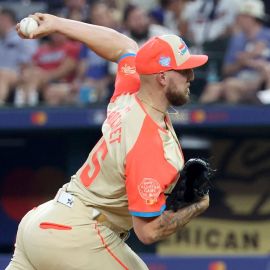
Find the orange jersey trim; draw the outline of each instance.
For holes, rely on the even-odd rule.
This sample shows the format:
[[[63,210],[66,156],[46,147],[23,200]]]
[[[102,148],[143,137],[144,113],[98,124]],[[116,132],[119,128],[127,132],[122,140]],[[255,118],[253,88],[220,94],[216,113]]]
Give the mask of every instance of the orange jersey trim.
[[[49,229],[64,230],[72,230],[72,227],[70,226],[59,224],[48,222],[43,222],[41,223],[40,223],[39,227],[42,229]]]

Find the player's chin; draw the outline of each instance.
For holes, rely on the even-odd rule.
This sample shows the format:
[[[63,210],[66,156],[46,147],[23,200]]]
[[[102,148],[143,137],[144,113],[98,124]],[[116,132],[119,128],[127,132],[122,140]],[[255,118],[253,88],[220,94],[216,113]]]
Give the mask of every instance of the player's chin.
[[[189,95],[182,95],[180,96],[176,99],[171,99],[170,104],[173,106],[180,106],[185,104],[189,102],[190,98],[189,99]]]
[[[190,89],[188,88],[186,88],[184,94],[182,94],[179,98],[180,101],[178,102],[183,102],[183,103],[182,105],[190,101]]]
[[[181,97],[179,101],[181,104],[179,105],[183,105],[189,102],[190,100],[190,93],[189,88],[186,93],[184,93],[186,94],[182,96],[182,99]]]
[[[183,91],[168,91],[166,94],[166,96],[169,102],[172,106],[180,106],[186,104],[189,100],[189,90],[184,90],[186,91],[181,90]]]

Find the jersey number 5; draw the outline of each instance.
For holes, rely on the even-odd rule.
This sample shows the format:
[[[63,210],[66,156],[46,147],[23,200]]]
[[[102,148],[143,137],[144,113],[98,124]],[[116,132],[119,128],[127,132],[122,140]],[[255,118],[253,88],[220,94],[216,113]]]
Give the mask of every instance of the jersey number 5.
[[[92,153],[92,157],[87,160],[83,167],[80,177],[82,182],[85,187],[89,187],[96,177],[100,171],[101,168],[100,159],[104,160],[108,151],[106,143],[103,137],[99,142],[100,144],[96,150]],[[92,172],[90,175],[90,171],[92,170]]]

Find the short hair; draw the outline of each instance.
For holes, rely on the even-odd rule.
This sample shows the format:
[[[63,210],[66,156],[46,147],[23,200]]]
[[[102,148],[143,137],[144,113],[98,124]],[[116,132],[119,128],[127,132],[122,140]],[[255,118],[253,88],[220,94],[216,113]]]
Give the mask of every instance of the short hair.
[[[166,8],[171,2],[171,0],[160,0],[160,5],[162,8]]]
[[[133,11],[139,8],[137,5],[132,4],[128,4],[125,8],[123,12],[123,22],[125,22],[129,19],[128,18]]]
[[[160,6],[164,9],[166,9],[171,3],[175,1],[176,0],[160,0]],[[186,0],[186,2],[190,2],[189,1],[191,2],[195,0]]]

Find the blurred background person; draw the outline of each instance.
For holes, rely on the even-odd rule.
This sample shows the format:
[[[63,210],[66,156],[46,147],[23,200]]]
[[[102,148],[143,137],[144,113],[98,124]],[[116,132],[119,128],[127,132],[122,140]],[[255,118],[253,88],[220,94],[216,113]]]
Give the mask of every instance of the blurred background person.
[[[151,37],[166,34],[172,34],[173,32],[169,29],[163,26],[157,24],[151,23],[150,17],[146,11],[139,6],[137,5],[132,4],[128,4],[125,8],[123,15],[123,21],[124,33],[133,39],[137,42],[139,46],[141,45],[147,40]]]
[[[202,90],[205,86],[207,80],[208,74],[211,74],[212,80],[217,80],[221,75],[221,70],[228,41],[234,31],[235,27],[234,24],[239,0],[197,0],[193,1],[187,1],[182,11],[180,29],[181,27],[181,33],[193,53],[206,53],[209,57],[209,63],[202,69],[196,72],[196,80],[192,86],[192,101],[197,102]]]
[[[235,33],[230,41],[225,58],[223,69],[224,80],[220,82],[209,83],[206,87],[200,99],[201,102],[206,103],[221,101],[232,103],[249,102],[255,102],[256,98],[255,97],[256,93],[260,88],[264,80],[264,74],[263,66],[270,61],[270,29],[264,26],[263,23],[265,16],[264,3],[260,0],[247,0],[240,6],[237,24],[239,30]]]
[[[266,0],[264,0],[266,15],[267,13],[267,22],[266,23],[269,28],[270,26],[270,1]]]
[[[253,64],[256,65],[256,64],[258,65],[258,69],[261,69],[262,75],[262,84],[264,84],[264,88],[266,89],[270,89],[270,61],[268,58],[269,62],[268,60],[267,62],[263,61]]]
[[[87,0],[65,0],[64,3],[64,5],[61,9],[57,11],[58,15],[62,17],[71,19],[79,21],[83,21],[86,22],[88,18],[89,9],[89,5],[87,2]]]
[[[122,30],[121,32],[135,40],[139,46],[146,42],[150,37],[167,34],[172,34],[171,30],[161,25],[152,22],[149,14],[139,5],[132,4],[127,1],[127,5],[123,9],[122,24],[121,23]],[[117,66],[115,63],[109,63],[109,73],[113,76],[116,74]]]
[[[225,38],[231,35],[233,28],[235,20],[236,13],[238,8],[237,1],[231,0],[198,0],[194,1],[191,1],[187,4],[183,13],[183,20],[187,26],[183,27],[187,32],[183,33],[187,40],[194,46],[199,49],[207,42],[211,42],[216,40]]]
[[[33,57],[32,65],[24,68],[21,75],[20,82],[15,92],[14,103],[16,106],[31,105],[37,105],[41,98],[47,105],[57,105],[69,103],[69,94],[71,90],[71,83],[74,78],[74,74],[77,64],[80,45],[79,43],[69,40],[63,35],[57,33],[53,33],[42,43]]]
[[[17,20],[15,12],[9,9],[0,9],[0,106],[4,104],[11,93],[12,89],[17,85],[22,66],[29,64],[31,60],[32,55],[36,50],[38,44],[36,40],[23,40],[18,36],[16,32],[15,27]]]
[[[111,90],[113,79],[113,75],[110,74],[109,69],[109,62],[95,53],[89,48],[84,44],[82,44],[80,49],[79,62],[74,83],[73,82],[74,98],[74,102],[78,102],[81,104],[86,104],[98,102],[99,103],[107,102],[109,97],[111,96]],[[97,1],[91,5],[88,20],[93,24],[107,27],[115,29],[119,28],[119,23],[114,16],[114,13],[112,9],[105,1]]]
[[[187,26],[182,22],[183,10],[184,10],[187,3],[193,0],[159,0],[159,5],[155,8],[150,11],[150,15],[152,19],[155,23],[163,25],[169,29],[176,34],[183,35],[181,34],[185,33],[184,26]]]

